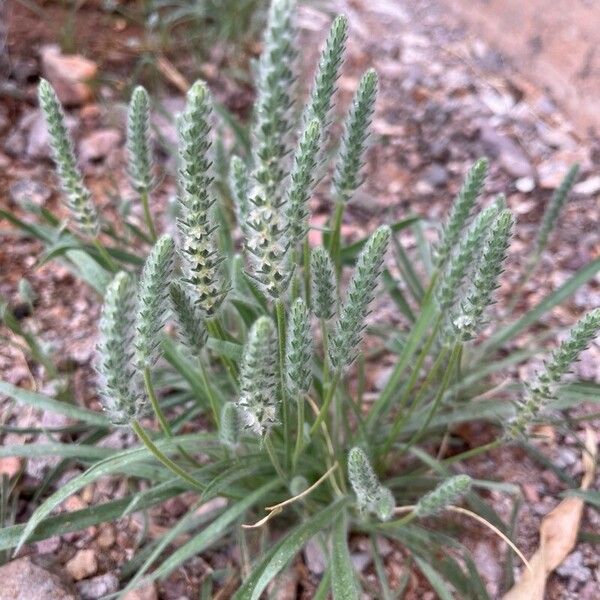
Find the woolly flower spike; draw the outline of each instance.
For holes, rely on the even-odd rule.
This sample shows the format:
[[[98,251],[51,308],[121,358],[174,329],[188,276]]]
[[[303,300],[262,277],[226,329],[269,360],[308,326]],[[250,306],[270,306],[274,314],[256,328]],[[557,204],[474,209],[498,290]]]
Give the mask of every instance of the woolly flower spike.
[[[265,436],[276,422],[277,410],[277,380],[276,373],[277,351],[277,336],[275,327],[271,319],[264,316],[258,319],[251,328],[244,354],[240,377],[240,396],[238,404],[247,427],[256,435]]]
[[[457,249],[448,262],[443,276],[440,281],[437,296],[438,303],[443,312],[450,309],[454,304],[458,292],[481,245],[482,240],[491,223],[505,205],[504,201],[501,197],[498,201],[481,211],[459,244]]]
[[[91,194],[85,185],[81,174],[77,166],[72,144],[65,123],[64,113],[55,92],[47,80],[42,79],[38,87],[39,100],[46,122],[50,138],[50,142],[59,180],[66,198],[66,203],[71,213],[73,219],[82,233],[91,237],[95,237],[99,228],[97,211],[91,200]]]
[[[338,158],[332,184],[334,196],[339,201],[348,202],[361,183],[360,171],[363,165],[367,139],[374,109],[377,92],[378,80],[377,73],[371,68],[363,76],[353,100],[353,103],[346,119]]]
[[[309,220],[309,211],[308,202],[313,192],[316,181],[316,170],[321,132],[319,121],[315,118],[308,125],[304,131],[298,144],[293,167],[290,177],[291,181],[287,197],[287,222],[289,226],[289,236],[292,247],[302,243],[305,239],[308,232]]]
[[[280,297],[286,290],[292,275],[288,254],[289,244],[287,223],[281,211],[284,200],[283,181],[287,173],[285,158],[289,151],[288,139],[292,127],[289,116],[292,103],[290,95],[294,77],[291,67],[296,54],[293,45],[292,9],[294,4],[291,0],[274,0],[271,6],[269,22],[259,68],[258,95],[254,133],[256,151],[254,157],[255,168],[253,174],[254,185],[250,195],[250,207],[247,226],[244,231],[246,238],[245,246],[251,261],[249,275],[257,281],[267,294],[274,298]]]
[[[173,282],[169,287],[171,303],[171,307],[177,323],[180,336],[183,342],[196,356],[200,355],[207,339],[207,333],[203,317],[198,308],[190,297],[185,287],[179,283]]]
[[[393,513],[395,503],[393,495],[389,489],[381,485],[371,465],[367,456],[361,448],[355,447],[350,450],[348,457],[348,476],[352,487],[356,495],[359,509],[363,512],[368,512],[376,514],[380,520],[386,520],[390,518]]]
[[[147,194],[152,186],[152,163],[149,130],[149,118],[150,104],[148,94],[142,86],[137,86],[133,92],[128,110],[127,131],[127,147],[129,158],[129,171],[132,183],[137,192],[141,194]]]
[[[514,220],[511,212],[505,208],[497,217],[493,223],[486,239],[472,284],[465,300],[462,304],[462,314],[454,319],[453,326],[461,341],[465,342],[474,338],[482,325],[483,313],[492,302],[492,294],[498,286],[498,279],[503,269],[503,265],[510,240]]]
[[[100,378],[101,402],[111,422],[116,425],[124,425],[139,418],[146,410],[138,390],[138,378],[133,357],[133,337],[134,333],[133,318],[135,314],[135,286],[131,277],[124,272],[119,272],[107,287],[99,326],[100,330],[98,349],[98,363],[97,368]]]
[[[204,82],[197,81],[188,92],[186,108],[180,121],[180,156],[181,160],[180,183],[182,190],[180,201],[182,210],[178,224],[181,235],[182,250],[186,280],[193,289],[198,306],[209,316],[215,313],[227,295],[228,290],[221,274],[221,264],[224,258],[219,251],[215,224],[212,209],[215,199],[210,191],[212,180],[210,175],[211,161],[209,156],[210,146],[210,124],[211,108],[208,90]]]
[[[222,409],[220,417],[220,430],[219,434],[221,442],[228,447],[235,448],[238,446],[242,431],[242,420],[238,409],[235,404],[231,402],[227,402]]]
[[[351,364],[357,356],[358,348],[363,336],[364,322],[368,314],[369,306],[374,297],[376,288],[383,266],[383,261],[389,242],[391,233],[389,227],[382,225],[371,237],[367,242],[358,259],[353,276],[349,284],[346,299],[337,322],[333,336],[330,341],[329,354],[332,365],[337,369],[341,369]]]
[[[324,128],[328,125],[328,117],[332,104],[332,99],[336,89],[336,85],[344,55],[348,31],[348,23],[345,16],[337,16],[330,29],[326,43],[321,55],[309,102],[305,110],[303,122],[308,123],[314,118],[318,119]]]
[[[561,383],[563,378],[570,370],[581,354],[598,335],[600,331],[600,309],[595,309],[580,319],[576,325],[570,330],[569,336],[557,349],[553,351],[549,360],[545,363],[543,371],[537,374],[536,379],[528,387],[528,392],[508,430],[508,436],[512,438],[523,437],[526,432],[528,424],[534,419],[549,401],[555,399],[556,390]]]
[[[245,232],[249,211],[249,202],[248,198],[249,190],[249,175],[248,170],[244,162],[239,157],[235,156],[231,159],[230,170],[230,186],[235,204],[236,213],[238,224],[241,230]]]
[[[295,77],[292,69],[296,54],[294,46],[295,29],[292,23],[294,0],[273,0],[270,8],[269,21],[264,40],[264,49],[260,59],[257,89],[258,96],[256,105],[255,124],[253,132],[256,142],[255,160],[256,170],[254,177],[263,189],[263,193],[276,205],[282,198],[281,183],[285,177],[284,158],[289,153],[288,138],[293,126],[290,117],[292,105],[292,94]]]
[[[138,300],[138,311],[136,319],[136,349],[137,361],[140,368],[151,367],[158,358],[158,347],[160,343],[160,335],[166,320],[169,306],[169,293],[174,257],[174,241],[167,235],[163,235],[155,244],[145,263],[141,279]]]
[[[447,221],[444,227],[439,245],[436,251],[436,262],[437,266],[441,266],[446,260],[459,239],[464,228],[469,218],[474,205],[483,188],[488,168],[488,163],[486,159],[482,158],[477,161],[467,174],[465,181],[456,198]]]
[[[335,314],[335,309],[337,292],[333,266],[329,254],[324,248],[319,246],[312,250],[311,255],[312,297],[312,308],[316,318],[328,320]]]
[[[432,516],[453,504],[460,498],[469,491],[473,480],[467,475],[458,475],[450,478],[445,481],[435,489],[420,499],[414,510],[416,516],[422,518]]]
[[[312,374],[311,370],[312,348],[312,338],[308,310],[303,300],[299,298],[294,303],[291,310],[287,343],[286,359],[287,385],[292,397],[298,400],[308,393],[311,384]]]
[[[544,213],[540,227],[534,245],[534,251],[531,259],[533,262],[539,257],[546,246],[551,232],[556,224],[560,212],[567,199],[568,195],[572,188],[577,178],[579,171],[579,165],[576,164],[571,167],[559,186],[552,196]]]

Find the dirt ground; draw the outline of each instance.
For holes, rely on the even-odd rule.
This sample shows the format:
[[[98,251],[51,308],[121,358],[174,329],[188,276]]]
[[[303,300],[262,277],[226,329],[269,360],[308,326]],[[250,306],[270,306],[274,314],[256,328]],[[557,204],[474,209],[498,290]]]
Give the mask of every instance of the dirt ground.
[[[373,65],[380,73],[381,87],[374,124],[375,143],[369,155],[367,179],[345,220],[343,233],[350,241],[381,224],[416,212],[434,221],[445,214],[468,166],[481,154],[491,157],[491,172],[486,197],[503,192],[519,220],[511,250],[510,264],[521,264],[547,200],[570,164],[578,160],[583,169],[571,203],[567,205],[537,277],[529,283],[522,302],[524,309],[558,286],[586,262],[600,255],[599,217],[600,143],[586,120],[573,119],[579,112],[547,83],[528,74],[544,67],[537,55],[513,54],[506,41],[475,21],[466,20],[459,1],[451,14],[444,0],[418,0],[406,3],[389,0],[337,0],[330,9],[348,14],[351,26],[350,52],[340,84],[340,106],[346,106],[363,70]],[[65,8],[52,2],[44,4],[45,20],[17,2],[8,4],[4,75],[0,79],[0,207],[18,211],[24,187],[46,208],[61,210],[53,178],[35,104],[35,85],[40,74],[39,51],[41,44],[59,39],[67,14]],[[27,276],[39,298],[34,318],[23,317],[59,355],[73,374],[78,402],[97,408],[91,370],[99,299],[57,263],[36,268],[40,245],[0,225],[0,294],[15,308],[22,303],[18,293],[18,280]],[[95,101],[69,112],[79,149],[97,132],[123,127],[123,111],[114,110],[143,46],[143,30],[90,2],[79,11],[75,49],[96,61],[102,74],[95,91]],[[517,528],[517,544],[529,556],[536,546],[540,519],[558,503],[558,493],[564,489],[555,474],[515,450],[501,450],[467,464],[467,472],[478,477],[490,477],[520,485],[525,497]],[[38,543],[31,551],[55,554],[64,565],[81,549],[90,549],[102,557],[97,576],[116,573],[132,552],[145,524],[135,518]],[[581,543],[550,581],[548,599],[600,599],[600,553],[591,544]],[[114,211],[114,195],[127,195],[122,136],[112,149],[83,165],[88,180],[103,208]],[[213,69],[208,58],[198,68],[188,58],[166,53],[188,80],[201,73],[221,101],[238,114],[245,115],[252,98],[249,86]],[[197,597],[199,583],[208,570],[230,563],[235,551],[226,548],[191,561],[154,591],[165,600]],[[476,527],[467,528],[464,541],[469,546],[494,598],[502,592],[497,556],[505,555],[502,545]],[[331,17],[321,5],[301,7],[300,16],[304,70],[311,68]],[[600,305],[600,281],[595,279],[549,317],[548,324],[567,326],[586,310]],[[29,387],[36,370],[16,351],[0,348],[0,378]],[[560,437],[543,451],[571,476],[579,477],[579,456],[574,437]],[[107,481],[75,497],[67,510],[110,499],[123,492],[120,481]],[[158,534],[187,508],[185,497],[151,512],[151,533]],[[297,566],[304,598],[310,598],[318,577],[316,564],[306,554]],[[593,346],[577,368],[580,376],[600,381],[600,348]],[[181,93],[164,77],[156,87],[164,105],[181,107]],[[42,414],[3,414],[3,422],[24,427],[48,418]],[[26,466],[27,484],[33,488],[51,465],[41,459]],[[436,597],[414,576],[406,597],[416,600]],[[403,554],[393,546],[384,557],[391,574],[401,571]],[[320,196],[314,199],[314,225],[322,223],[331,208]],[[597,532],[600,526],[598,513],[587,509],[582,529]],[[518,274],[509,269],[500,295],[508,298]],[[165,179],[158,202],[163,203],[175,190],[173,179]],[[386,364],[372,368],[370,386],[374,390]],[[507,518],[509,508],[498,495],[494,507]],[[4,433],[2,444],[33,440]],[[121,434],[110,443],[125,445],[133,441]],[[29,509],[24,503],[18,520],[26,519]],[[505,1],[497,23],[512,6]],[[555,27],[549,13],[545,33]],[[404,239],[408,250],[414,249],[414,239]],[[359,555],[361,539],[355,539],[353,549]],[[368,577],[373,576],[373,566],[363,566]],[[157,157],[165,166],[169,157],[162,154]]]

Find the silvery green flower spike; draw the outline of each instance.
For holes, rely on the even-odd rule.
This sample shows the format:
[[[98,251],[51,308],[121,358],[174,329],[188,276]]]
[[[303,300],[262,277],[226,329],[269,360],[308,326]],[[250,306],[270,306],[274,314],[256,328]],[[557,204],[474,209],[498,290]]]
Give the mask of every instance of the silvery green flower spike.
[[[180,174],[181,193],[180,197],[181,213],[178,223],[184,267],[185,280],[194,291],[194,299],[201,310],[208,316],[214,315],[224,300],[229,290],[221,272],[221,267],[224,257],[219,250],[213,206],[216,199],[211,188],[212,183],[210,149],[211,145],[210,132],[211,105],[208,90],[204,82],[198,80],[188,92],[186,107],[179,124],[181,169]]]
[[[454,202],[446,223],[442,231],[440,241],[436,250],[435,260],[438,267],[444,264],[460,237],[463,230],[467,224],[476,201],[483,188],[488,168],[488,164],[486,158],[481,158],[474,165],[467,174],[465,181],[460,190]]]
[[[246,427],[259,436],[266,436],[277,421],[277,362],[278,358],[277,335],[275,325],[270,318],[263,316],[256,320],[252,327],[245,347],[240,376],[240,395],[238,403]]]
[[[452,254],[440,279],[436,296],[441,310],[446,311],[452,307],[474,259],[477,255],[483,239],[492,221],[506,204],[500,199],[480,212],[459,243],[456,252]]]
[[[328,252],[325,248],[318,246],[311,251],[311,265],[310,263],[312,283],[311,289],[312,307],[314,313],[317,318],[326,320],[332,318],[335,313],[337,298],[337,287],[335,278],[333,265]]]
[[[374,297],[376,289],[383,267],[384,257],[389,244],[391,234],[390,227],[382,226],[370,237],[360,254],[351,280],[348,287],[346,299],[341,309],[329,347],[329,357],[334,368],[341,369],[351,364],[355,359],[358,353],[358,348],[362,340],[365,324],[365,320],[369,311],[369,306]]]
[[[282,210],[285,199],[283,182],[287,172],[287,156],[289,152],[289,139],[292,128],[290,116],[292,106],[291,93],[295,77],[292,68],[296,53],[293,44],[295,32],[292,22],[292,9],[295,3],[290,0],[275,0],[271,5],[269,23],[259,66],[258,94],[253,132],[255,148],[247,228],[244,229],[246,250],[250,260],[248,272],[271,298],[280,298],[288,287],[292,274],[288,251],[290,246],[287,223]]]
[[[363,165],[367,139],[376,101],[378,81],[377,73],[371,68],[362,77],[352,103],[350,110],[346,119],[338,157],[333,178],[332,190],[337,202],[348,202],[362,182],[360,171]]]
[[[243,425],[241,416],[239,410],[235,404],[231,402],[227,402],[222,409],[220,417],[220,427],[219,436],[222,443],[231,448],[236,448],[238,445],[241,437]]]
[[[97,235],[99,228],[98,216],[89,191],[85,185],[74,155],[72,143],[66,126],[64,113],[56,94],[49,82],[42,78],[38,88],[39,102],[47,124],[52,152],[61,186],[65,197],[66,203],[77,228],[84,234],[92,238]]]
[[[559,186],[553,194],[544,213],[541,224],[534,243],[534,250],[531,258],[531,262],[535,262],[540,256],[547,244],[549,236],[555,226],[562,208],[566,201],[579,173],[579,165],[575,164],[569,170]]]
[[[514,221],[512,213],[506,208],[496,218],[491,226],[484,245],[471,286],[461,306],[461,314],[453,319],[453,326],[462,343],[475,338],[483,324],[483,314],[493,301],[493,292],[498,288],[498,278],[502,272],[507,250],[510,243],[512,229]]]
[[[97,369],[100,379],[100,396],[103,407],[112,423],[116,425],[125,425],[138,418],[147,411],[140,392],[139,374],[135,368],[133,338],[134,334],[134,319],[136,308],[136,296],[135,283],[131,276],[124,272],[119,272],[107,287],[99,327],[98,358]]]
[[[159,347],[162,330],[167,318],[169,307],[169,292],[174,260],[174,242],[167,234],[157,240],[145,262],[140,282],[138,298],[138,310],[136,318],[136,337],[135,341],[137,362],[140,368],[152,367],[158,358],[159,354]]]
[[[393,513],[395,503],[393,495],[390,490],[381,485],[375,473],[365,452],[360,447],[355,447],[350,450],[348,457],[348,476],[353,490],[356,496],[359,509],[363,512],[368,512],[376,514],[380,520],[386,520],[390,518]]]
[[[315,118],[319,120],[323,129],[327,128],[329,115],[336,86],[344,56],[348,30],[348,24],[346,16],[337,16],[331,27],[323,50],[321,54],[309,101],[304,112],[303,124],[307,124]]]
[[[171,282],[170,289],[171,308],[177,324],[180,337],[185,345],[186,345],[196,357],[200,356],[206,342],[207,337],[207,333],[202,313],[192,299],[185,285],[177,282]]]
[[[414,510],[415,515],[420,518],[432,516],[443,510],[445,508],[452,505],[471,489],[472,479],[467,475],[458,475],[450,478],[445,481],[433,490],[420,499]]]
[[[287,198],[286,216],[289,229],[288,234],[292,247],[297,246],[303,243],[308,233],[309,223],[309,201],[316,183],[316,170],[318,162],[321,127],[318,119],[312,119],[303,132],[298,144],[291,173]]]
[[[129,161],[129,172],[133,186],[139,194],[148,194],[151,190],[153,181],[152,174],[152,159],[149,130],[150,102],[146,90],[141,86],[137,86],[134,90],[129,104],[127,126],[127,146]]]
[[[299,297],[294,303],[290,312],[287,340],[286,365],[287,387],[293,400],[302,399],[309,391],[312,379],[311,363],[313,354],[312,339],[308,310],[303,300]]]
[[[520,403],[516,416],[508,428],[507,434],[511,438],[522,438],[525,434],[528,427],[544,408],[548,402],[556,398],[556,392],[564,377],[578,360],[580,355],[598,335],[600,331],[600,309],[595,309],[581,318],[571,330],[567,339],[561,343],[557,349],[552,352],[549,360],[545,362],[543,370],[537,374],[535,380],[527,386],[527,393],[524,401]]]

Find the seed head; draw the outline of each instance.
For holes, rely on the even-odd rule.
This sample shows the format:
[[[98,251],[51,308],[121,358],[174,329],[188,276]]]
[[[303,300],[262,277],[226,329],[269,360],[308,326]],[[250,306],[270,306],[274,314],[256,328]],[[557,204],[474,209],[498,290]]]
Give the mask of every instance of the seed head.
[[[335,314],[335,310],[337,294],[334,270],[329,254],[323,247],[319,246],[312,250],[311,255],[312,299],[312,308],[315,315],[320,319],[330,319]]]
[[[220,419],[220,439],[223,444],[231,448],[235,449],[238,445],[241,437],[243,425],[242,419],[239,410],[235,404],[231,402],[227,402],[222,409]]]
[[[469,491],[473,480],[467,475],[458,475],[450,478],[420,499],[413,512],[420,518],[432,516],[443,510],[447,507],[454,504],[457,500]]]
[[[313,351],[308,309],[302,299],[298,298],[292,306],[290,314],[287,342],[286,363],[287,386],[292,398],[297,400],[303,398],[309,391],[311,384],[312,376],[311,363]]]
[[[329,348],[329,357],[334,368],[341,369],[351,364],[355,359],[358,353],[358,348],[362,340],[365,321],[369,311],[369,306],[374,297],[377,284],[382,271],[384,257],[388,247],[391,234],[389,227],[382,225],[371,237],[367,242],[358,259],[354,273],[348,287],[347,297],[341,310]]]
[[[152,367],[159,357],[159,347],[162,330],[167,319],[169,306],[169,293],[174,257],[174,242],[167,234],[157,240],[145,263],[141,277],[136,322],[136,341],[135,341],[137,361],[139,368]]]
[[[244,352],[240,378],[240,397],[238,403],[242,416],[247,428],[257,435],[266,436],[277,421],[277,334],[273,321],[264,315],[258,319],[251,328]]]
[[[170,286],[170,292],[171,308],[177,324],[180,337],[182,341],[196,357],[200,356],[207,339],[207,333],[202,313],[193,301],[189,292],[185,285],[173,281]]]
[[[106,289],[99,328],[99,333],[97,370],[100,381],[100,396],[103,407],[112,423],[116,425],[125,425],[145,414],[147,408],[140,392],[139,374],[135,367],[133,338],[135,329],[133,320],[136,308],[135,283],[131,276],[124,272],[119,272]]]
[[[92,238],[96,236],[99,228],[98,216],[89,191],[85,185],[80,171],[77,166],[72,143],[66,126],[64,113],[56,94],[49,82],[42,79],[38,88],[39,102],[47,124],[51,147],[57,173],[65,198],[66,204],[77,227],[83,234]]]
[[[127,133],[127,146],[129,161],[129,172],[133,186],[139,194],[146,194],[150,191],[153,182],[152,173],[152,160],[149,131],[150,103],[147,91],[141,86],[137,86],[133,92],[128,110]]]

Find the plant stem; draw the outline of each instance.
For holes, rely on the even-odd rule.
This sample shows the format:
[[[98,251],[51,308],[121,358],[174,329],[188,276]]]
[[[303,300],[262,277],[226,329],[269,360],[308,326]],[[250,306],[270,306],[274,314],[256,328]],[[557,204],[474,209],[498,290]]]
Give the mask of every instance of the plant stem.
[[[213,416],[214,421],[216,426],[219,427],[220,425],[220,415],[218,406],[219,404],[214,394],[207,375],[206,369],[201,359],[199,361],[201,378],[204,386],[206,395],[207,395]]]
[[[282,481],[286,483],[286,477],[284,471],[278,458],[275,450],[273,446],[269,434],[264,439],[264,445],[267,452],[269,456],[275,470]]]
[[[216,317],[206,319],[206,327],[211,337],[223,341],[227,341],[225,333],[221,327]],[[220,353],[219,354],[219,358],[223,365],[227,374],[228,374],[235,387],[237,383],[237,370],[235,364],[227,357]]]
[[[304,422],[305,418],[304,401],[304,397],[302,396],[297,399],[297,429],[296,442],[292,462],[292,471],[295,471],[298,459],[300,457],[304,444]]]
[[[97,250],[99,254],[106,264],[106,268],[112,272],[116,272],[119,270],[119,266],[117,264],[110,255],[106,249],[100,242],[97,238],[93,240],[93,244]]]
[[[311,437],[325,418],[327,414],[328,409],[335,394],[336,389],[339,382],[341,378],[341,370],[337,369],[334,375],[332,382],[327,390],[327,394],[325,398],[324,402],[315,421],[312,426],[310,432]]]
[[[157,238],[157,233],[153,221],[150,210],[149,203],[149,194],[147,190],[141,191],[141,200],[143,208],[145,221],[151,238],[154,243]]]
[[[291,456],[289,410],[286,392],[285,377],[285,362],[286,340],[285,307],[282,299],[277,299],[275,306],[278,337],[279,361],[279,374],[280,396],[282,407],[283,433],[285,464],[289,466],[289,460]]]
[[[131,425],[133,430],[151,454],[168,469],[188,483],[195,489],[200,492],[203,492],[205,488],[202,484],[185,471],[158,449],[146,432],[137,421],[133,421]]]
[[[341,228],[345,207],[345,203],[338,200],[336,203],[332,223],[331,231],[329,240],[328,249],[335,266],[338,280],[341,272],[340,248],[341,244]]]
[[[145,367],[143,373],[144,384],[152,407],[162,430],[167,438],[171,439],[173,436],[172,430],[161,408],[156,395],[152,381],[151,374],[149,367]],[[185,458],[195,466],[200,466],[198,462],[184,449],[178,445],[178,449]]]

